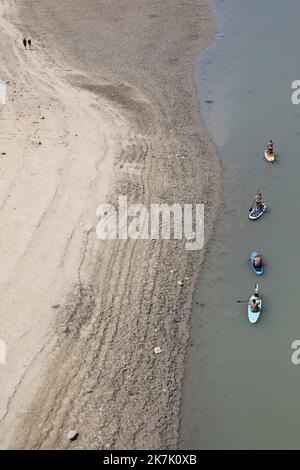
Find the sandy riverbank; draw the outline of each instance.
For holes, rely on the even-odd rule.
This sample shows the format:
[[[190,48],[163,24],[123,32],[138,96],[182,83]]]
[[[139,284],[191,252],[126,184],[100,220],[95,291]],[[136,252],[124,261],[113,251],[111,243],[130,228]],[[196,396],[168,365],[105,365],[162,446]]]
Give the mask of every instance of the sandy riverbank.
[[[9,81],[9,100],[1,112],[1,164],[1,216],[4,226],[1,232],[1,293],[0,332],[8,347],[7,365],[1,367],[0,418],[0,448],[173,448],[177,445],[185,350],[188,337],[192,295],[204,252],[186,252],[183,242],[100,241],[95,238],[96,208],[100,202],[114,201],[121,192],[127,194],[131,202],[154,203],[206,203],[206,236],[210,235],[217,208],[220,179],[220,169],[214,148],[197,112],[197,99],[192,80],[192,59],[199,50],[207,45],[213,33],[211,14],[205,2],[182,2],[175,0],[140,2],[133,0],[104,2],[73,0],[52,2],[12,1],[5,2],[1,24],[1,39],[6,46],[1,53],[2,79]],[[22,51],[21,38],[30,33],[34,42],[34,51]],[[76,428],[80,434],[78,441],[69,444],[65,433]],[[157,345],[163,350],[158,356],[152,352]]]

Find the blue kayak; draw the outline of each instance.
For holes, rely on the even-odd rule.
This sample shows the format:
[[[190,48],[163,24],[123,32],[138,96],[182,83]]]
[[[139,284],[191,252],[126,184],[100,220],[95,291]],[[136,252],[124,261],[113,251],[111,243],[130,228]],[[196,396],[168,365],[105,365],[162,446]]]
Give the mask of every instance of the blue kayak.
[[[265,212],[267,208],[266,204],[264,203],[263,202],[263,207],[261,211],[256,209],[257,208],[252,209],[249,214],[249,219],[251,220],[255,220],[261,217]]]
[[[264,267],[262,263],[261,266],[259,268],[254,266],[253,263],[254,258],[259,254],[255,251],[251,253],[250,258],[250,263],[253,270],[258,276],[262,275],[264,271]]]

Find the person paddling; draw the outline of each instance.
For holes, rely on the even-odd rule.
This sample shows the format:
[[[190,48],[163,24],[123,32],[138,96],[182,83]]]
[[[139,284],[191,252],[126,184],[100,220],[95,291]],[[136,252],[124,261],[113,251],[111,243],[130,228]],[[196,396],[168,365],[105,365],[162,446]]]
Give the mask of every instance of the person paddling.
[[[260,268],[262,265],[262,256],[259,254],[258,254],[254,257],[253,262],[253,266],[256,268]]]
[[[252,298],[250,304],[252,313],[253,312],[254,314],[254,312],[258,312],[259,310],[259,304],[256,298]]]
[[[267,144],[266,149],[268,154],[272,154],[273,152],[273,143],[272,139],[269,139],[269,140]]]
[[[260,212],[263,210],[263,202],[262,195],[260,192],[256,194],[255,198],[255,202],[256,210]]]
[[[250,303],[251,311],[254,312],[258,312],[259,310],[260,299],[259,292],[259,287],[256,283],[255,288],[254,295],[251,297],[249,303]]]

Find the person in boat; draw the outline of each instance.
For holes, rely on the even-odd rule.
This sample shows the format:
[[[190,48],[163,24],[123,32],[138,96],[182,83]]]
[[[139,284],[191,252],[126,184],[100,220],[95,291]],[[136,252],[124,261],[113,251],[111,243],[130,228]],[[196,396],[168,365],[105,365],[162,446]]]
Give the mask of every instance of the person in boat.
[[[262,256],[259,254],[258,254],[254,257],[253,262],[253,266],[256,268],[261,268],[262,264]]]
[[[261,193],[257,193],[255,197],[255,202],[256,210],[260,212],[263,210],[263,202],[262,195]]]
[[[250,302],[251,311],[254,312],[258,312],[259,310],[259,302],[258,293],[257,295],[256,293],[257,297],[253,297]]]
[[[273,143],[272,139],[269,139],[269,140],[267,144],[266,149],[268,154],[272,154],[273,152]]]

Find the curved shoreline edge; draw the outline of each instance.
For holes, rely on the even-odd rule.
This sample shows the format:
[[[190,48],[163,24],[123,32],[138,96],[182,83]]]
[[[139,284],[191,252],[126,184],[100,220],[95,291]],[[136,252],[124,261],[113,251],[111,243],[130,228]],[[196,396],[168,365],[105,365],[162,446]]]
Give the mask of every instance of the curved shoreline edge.
[[[36,338],[36,348],[26,358],[26,375],[18,369],[12,394],[8,394],[9,408],[0,422],[2,433],[12,426],[13,430],[5,440],[0,442],[1,447],[35,449],[103,449],[174,448],[178,445],[182,389],[186,348],[188,342],[193,295],[205,252],[187,252],[181,242],[95,241],[93,234],[94,215],[99,199],[99,187],[107,178],[110,182],[101,196],[114,203],[119,193],[126,193],[132,202],[155,203],[205,203],[207,243],[212,234],[220,199],[221,181],[221,165],[213,143],[198,113],[199,106],[195,86],[192,79],[192,61],[199,50],[207,46],[213,35],[211,12],[204,1],[186,3],[183,8],[180,1],[151,2],[138,12],[136,0],[127,0],[126,7],[129,11],[122,11],[122,37],[112,18],[114,2],[101,13],[101,27],[108,23],[115,33],[112,41],[108,36],[101,63],[102,70],[101,79],[96,70],[81,72],[81,56],[71,57],[68,40],[55,31],[52,21],[64,11],[63,2],[55,2],[56,14],[52,16],[51,2],[43,1],[43,12],[33,2],[25,0],[17,18],[18,29],[33,32],[33,41],[39,45],[30,65],[22,61],[20,76],[28,74],[27,89],[34,69],[41,94],[45,93],[54,107],[53,120],[66,116],[62,123],[70,140],[65,140],[62,157],[66,163],[72,149],[78,153],[78,171],[85,162],[80,156],[90,152],[91,171],[81,175],[66,165],[63,182],[58,183],[63,198],[83,180],[82,189],[88,210],[82,205],[75,218],[68,220],[71,225],[67,248],[60,241],[54,250],[61,251],[61,264],[53,266],[53,274],[64,281],[59,290],[50,283],[40,288],[51,292],[38,306],[48,311],[42,318],[49,318],[44,334]],[[55,218],[48,220],[49,226],[61,219],[62,209],[53,198],[46,208],[41,206],[40,222],[33,230],[37,247],[42,241],[41,230],[46,230],[47,217],[55,211]],[[88,139],[83,135],[79,146],[72,116],[81,102],[77,126],[85,121],[90,124]],[[80,438],[71,444],[66,438],[67,431],[76,428]],[[60,50],[59,54],[49,47],[51,35],[56,33]],[[126,20],[130,17],[129,31],[135,25],[136,37],[126,35]],[[42,350],[51,324],[51,332],[46,354],[36,352]],[[122,41],[129,41],[128,56],[123,58]],[[56,320],[51,323],[49,310],[56,305]],[[77,238],[78,221],[83,219],[84,229]],[[114,54],[115,68],[110,70],[108,58]],[[42,75],[37,74],[37,65],[43,57]],[[99,170],[89,187],[93,166]],[[47,162],[52,152],[57,150],[50,141]],[[152,350],[157,346],[161,347],[162,353],[156,356]],[[56,94],[57,100],[47,88],[47,80]],[[40,14],[43,20],[42,33],[39,29]],[[57,163],[52,170],[56,174],[61,165]],[[25,351],[19,340],[19,355]],[[68,61],[63,62],[64,45]],[[151,29],[155,18],[155,38]],[[29,299],[26,307],[30,312],[32,307]],[[119,56],[116,46],[119,42],[121,51]],[[149,36],[153,42],[149,50]],[[185,280],[182,287],[177,280]]]

